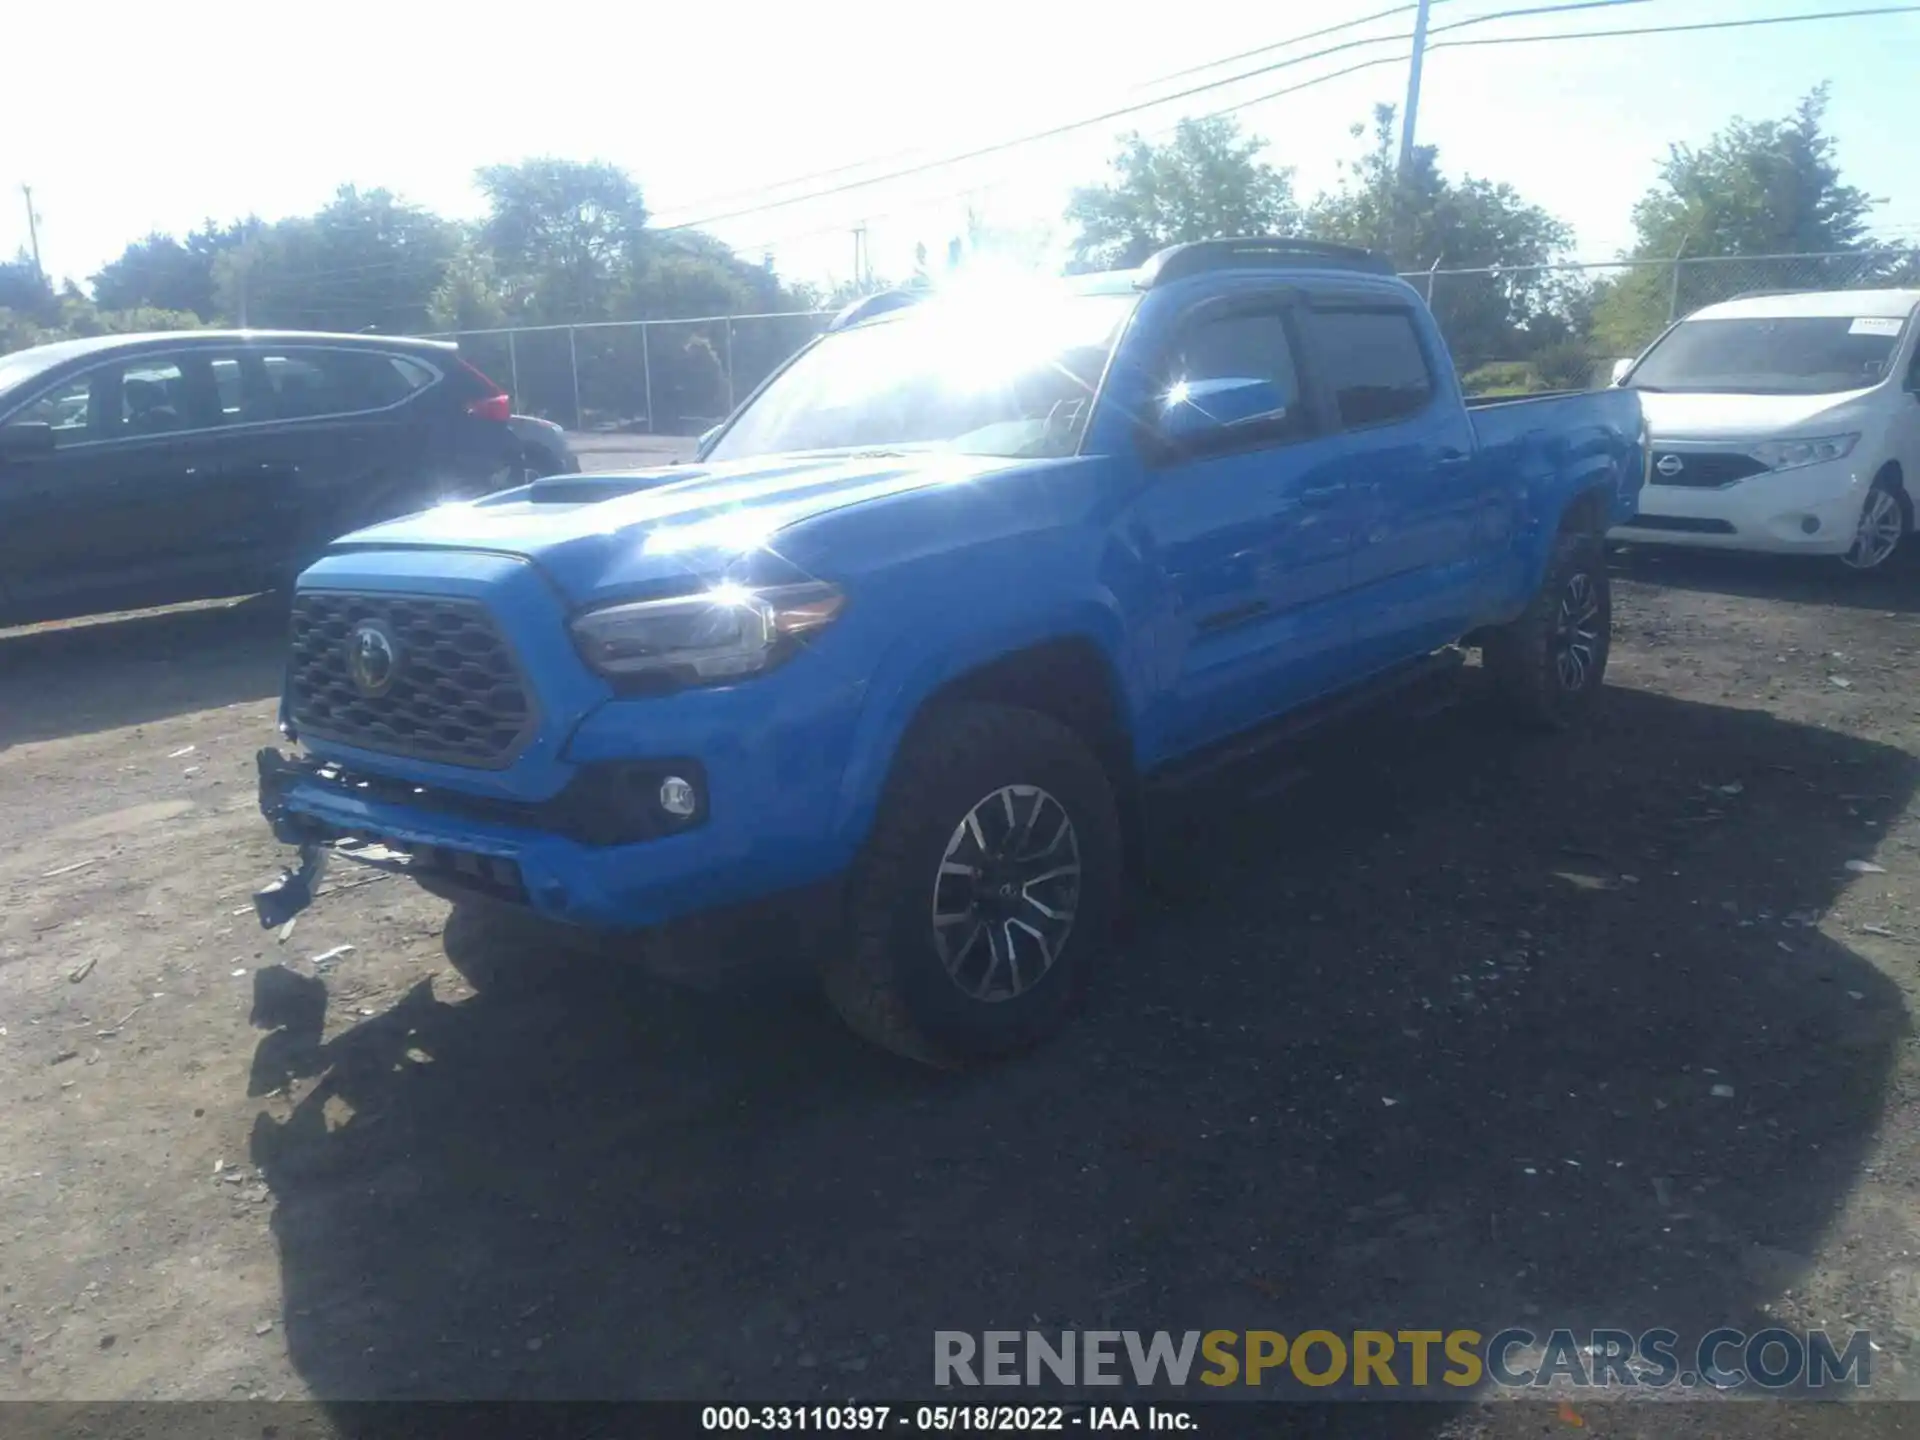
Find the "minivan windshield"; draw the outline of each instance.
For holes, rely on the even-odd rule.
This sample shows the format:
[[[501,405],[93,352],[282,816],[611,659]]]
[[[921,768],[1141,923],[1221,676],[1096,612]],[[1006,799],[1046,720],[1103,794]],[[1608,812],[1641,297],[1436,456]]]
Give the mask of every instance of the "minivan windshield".
[[[1624,383],[1627,387],[1659,391],[1803,395],[1829,394],[1870,388],[1885,378],[1898,350],[1903,323],[1899,318],[1826,316],[1814,317],[1692,319],[1675,326],[1634,368]]]
[[[1022,294],[999,303],[934,298],[826,337],[804,352],[753,401],[718,439],[705,458],[718,462],[795,451],[911,447],[1015,458],[1063,457],[1076,451],[1112,348],[1138,297],[1130,294],[1080,294],[1050,289],[1041,296]]]

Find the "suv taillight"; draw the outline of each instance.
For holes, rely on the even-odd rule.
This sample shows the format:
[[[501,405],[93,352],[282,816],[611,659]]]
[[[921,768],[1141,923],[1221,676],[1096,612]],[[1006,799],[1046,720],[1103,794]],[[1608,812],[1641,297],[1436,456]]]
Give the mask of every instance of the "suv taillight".
[[[479,386],[490,393],[469,402],[466,407],[468,413],[481,419],[503,423],[509,419],[511,414],[511,399],[507,392],[475,366],[463,359],[458,362],[462,370]]]

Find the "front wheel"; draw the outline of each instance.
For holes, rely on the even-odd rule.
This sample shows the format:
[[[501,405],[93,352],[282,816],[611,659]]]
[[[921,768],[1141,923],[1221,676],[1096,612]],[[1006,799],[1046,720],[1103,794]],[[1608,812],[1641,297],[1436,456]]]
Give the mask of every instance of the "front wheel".
[[[822,968],[829,999],[858,1034],[925,1064],[950,1065],[1003,1055],[1043,1041],[1063,1024],[1091,969],[1111,941],[1121,881],[1121,826],[1112,788],[1100,764],[1071,730],[1043,714],[999,705],[971,704],[945,708],[919,725],[901,749],[868,846],[849,887],[848,935]]]
[[[1884,475],[1876,479],[1865,500],[1851,547],[1841,558],[1843,565],[1853,572],[1868,572],[1882,568],[1892,559],[1912,525],[1905,493],[1888,477]]]
[[[1589,712],[1602,686],[1611,649],[1611,593],[1604,546],[1599,535],[1576,531],[1559,534],[1542,584],[1525,612],[1514,621],[1489,633],[1483,646],[1483,660],[1501,697],[1524,723],[1543,729],[1565,729]]]

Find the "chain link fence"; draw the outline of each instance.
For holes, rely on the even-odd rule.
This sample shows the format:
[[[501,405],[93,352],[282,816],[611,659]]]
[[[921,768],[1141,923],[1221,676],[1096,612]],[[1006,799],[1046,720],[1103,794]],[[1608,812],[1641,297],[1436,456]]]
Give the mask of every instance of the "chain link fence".
[[[1920,248],[1837,253],[1644,260],[1414,271],[1403,276],[1426,297],[1473,393],[1498,394],[1605,384],[1614,359],[1635,355],[1671,322],[1705,305],[1752,293],[1920,285]],[[451,332],[470,361],[509,387],[517,410],[562,422],[575,431],[695,436],[725,416],[783,361],[824,329],[832,311],[803,311]]]
[[[559,421],[575,431],[695,435],[721,420],[782,362],[823,330],[833,311],[801,311],[659,320],[607,322],[447,332],[436,338],[457,340],[466,359],[509,388],[517,411]]]

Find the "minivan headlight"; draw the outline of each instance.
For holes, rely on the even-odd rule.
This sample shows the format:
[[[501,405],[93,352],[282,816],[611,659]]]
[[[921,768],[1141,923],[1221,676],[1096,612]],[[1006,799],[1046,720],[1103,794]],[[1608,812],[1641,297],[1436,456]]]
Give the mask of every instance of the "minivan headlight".
[[[1861,436],[1857,432],[1834,436],[1784,439],[1762,442],[1748,452],[1770,470],[1787,470],[1837,460],[1849,454]]]
[[[570,626],[577,648],[588,665],[609,678],[658,675],[695,683],[713,682],[759,673],[785,656],[794,645],[832,622],[844,607],[845,595],[832,585],[818,582],[757,590],[725,585],[691,596],[606,606],[577,615]]]

